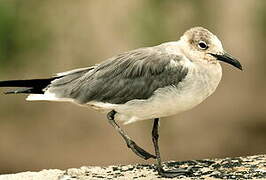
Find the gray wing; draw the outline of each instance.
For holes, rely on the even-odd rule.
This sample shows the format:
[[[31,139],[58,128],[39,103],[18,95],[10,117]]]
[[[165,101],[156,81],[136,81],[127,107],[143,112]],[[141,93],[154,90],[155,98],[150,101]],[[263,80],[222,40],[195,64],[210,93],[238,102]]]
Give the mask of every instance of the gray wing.
[[[157,89],[172,85],[177,85],[187,75],[188,69],[180,64],[181,57],[177,55],[167,53],[153,47],[154,48],[144,48],[135,50],[120,54],[119,55],[109,59],[81,76],[77,78],[69,78],[68,75],[59,79],[55,80],[48,88],[50,92],[55,93],[58,97],[75,99],[78,103],[86,103],[90,101],[106,102],[114,104],[122,104],[134,99],[149,99]],[[172,60],[176,63],[171,63]],[[71,73],[69,76],[74,76]]]

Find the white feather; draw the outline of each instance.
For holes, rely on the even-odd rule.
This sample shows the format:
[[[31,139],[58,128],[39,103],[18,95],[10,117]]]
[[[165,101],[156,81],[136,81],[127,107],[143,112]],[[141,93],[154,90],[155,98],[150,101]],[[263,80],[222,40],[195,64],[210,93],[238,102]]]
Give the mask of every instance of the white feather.
[[[51,101],[66,102],[74,102],[74,100],[69,98],[61,98],[55,97],[57,96],[53,93],[46,92],[43,94],[31,94],[25,99],[28,101]]]

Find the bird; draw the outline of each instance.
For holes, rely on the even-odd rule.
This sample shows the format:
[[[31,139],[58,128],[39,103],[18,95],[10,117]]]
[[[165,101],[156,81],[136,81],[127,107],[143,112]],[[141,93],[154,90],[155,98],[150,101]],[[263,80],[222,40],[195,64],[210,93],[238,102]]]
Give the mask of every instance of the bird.
[[[106,113],[108,121],[113,127],[122,137],[129,148],[139,157],[145,159],[156,159],[156,169],[159,175],[163,177],[175,177],[181,174],[185,175],[192,172],[188,169],[177,169],[170,171],[165,170],[162,165],[159,147],[159,122],[161,118],[175,115],[193,108],[201,103],[215,91],[222,77],[222,70],[220,62],[224,62],[242,70],[242,66],[239,61],[224,50],[221,42],[218,37],[203,27],[193,27],[185,32],[177,41],[166,42],[152,47],[139,48],[118,54],[98,64],[91,66],[72,70],[56,74],[48,78],[38,79],[14,80],[0,81],[0,87],[17,87],[17,89],[4,92],[7,94],[29,94],[26,100],[31,101],[53,101],[70,102],[95,109],[100,112]],[[155,151],[153,155],[136,144],[121,127],[118,122],[126,124],[140,121],[142,120],[153,120],[152,135],[152,139]]]

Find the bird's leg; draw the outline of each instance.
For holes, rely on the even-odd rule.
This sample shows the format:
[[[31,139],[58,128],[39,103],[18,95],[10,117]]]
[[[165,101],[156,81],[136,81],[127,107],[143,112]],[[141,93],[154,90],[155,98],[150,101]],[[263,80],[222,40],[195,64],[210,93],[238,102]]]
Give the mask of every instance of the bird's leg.
[[[160,154],[158,142],[159,136],[158,130],[159,128],[159,118],[155,118],[154,121],[152,132],[152,138],[155,150],[156,157],[157,161],[157,168],[158,174],[164,177],[169,177],[167,178],[175,177],[180,175],[184,175],[191,174],[191,171],[183,169],[177,169],[169,171],[165,171],[162,167],[161,159]]]
[[[156,158],[155,156],[149,153],[140,147],[132,140],[131,139],[119,126],[116,122],[115,123],[114,117],[116,113],[117,112],[113,110],[107,114],[107,117],[109,122],[123,138],[127,144],[128,147],[137,155],[142,158],[146,160],[150,158]]]

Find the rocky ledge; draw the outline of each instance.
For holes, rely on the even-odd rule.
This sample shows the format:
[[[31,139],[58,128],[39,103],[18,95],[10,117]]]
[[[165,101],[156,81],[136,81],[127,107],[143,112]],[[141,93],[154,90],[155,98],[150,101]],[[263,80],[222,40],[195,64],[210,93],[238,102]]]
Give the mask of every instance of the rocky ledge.
[[[192,172],[190,176],[180,176],[172,179],[184,179],[188,180],[193,179],[211,180],[220,179],[235,179],[239,180],[244,179],[266,179],[266,155],[255,155],[257,156],[239,157],[234,158],[214,159],[194,160],[177,162],[171,161],[164,163],[164,168],[169,170],[177,168],[190,168]],[[102,167],[86,166],[79,168],[73,168],[65,170],[43,170],[39,172],[24,172],[15,174],[3,175],[0,176],[0,180],[28,180],[32,179],[37,180],[81,180],[114,179],[122,180],[131,179],[138,179],[142,180],[153,179],[167,179],[165,178],[161,178],[154,169],[156,165],[149,165],[138,164],[134,165],[125,165]]]

